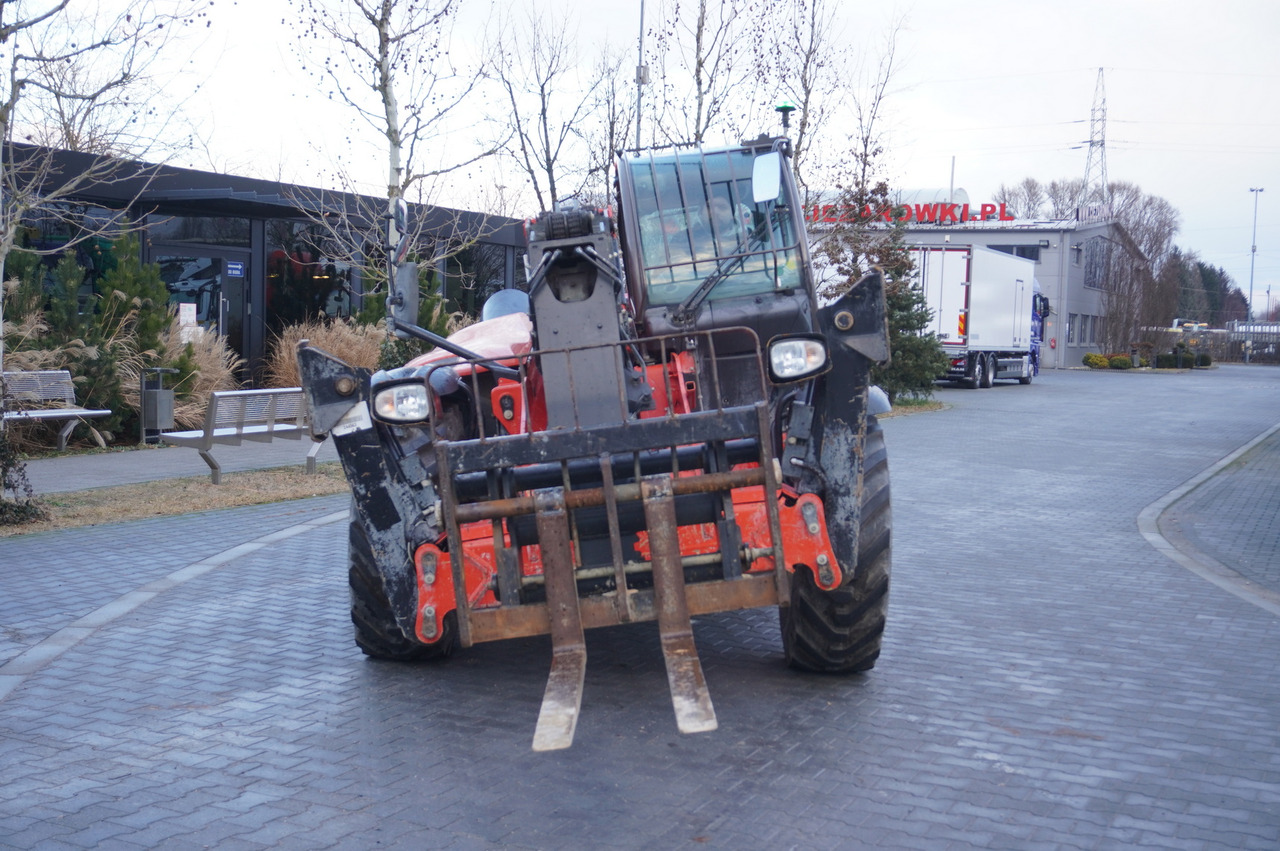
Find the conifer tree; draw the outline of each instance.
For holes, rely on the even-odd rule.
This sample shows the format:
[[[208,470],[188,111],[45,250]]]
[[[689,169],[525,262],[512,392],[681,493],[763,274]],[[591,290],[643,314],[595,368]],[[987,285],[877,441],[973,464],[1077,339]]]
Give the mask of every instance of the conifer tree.
[[[872,380],[886,392],[893,403],[902,395],[929,399],[936,379],[945,373],[949,361],[934,334],[925,332],[932,317],[922,291],[912,278],[914,266],[905,238],[906,224],[901,208],[894,209],[893,224],[886,224],[879,211],[889,208],[887,184],[879,183],[865,192],[846,192],[848,202],[844,209],[861,211],[848,217],[823,244],[829,258],[838,261],[839,278],[823,290],[822,295],[832,299],[850,288],[866,270],[874,266],[883,270],[891,356],[889,364],[872,368]]]
[[[140,240],[136,234],[126,232],[111,245],[109,268],[99,281],[99,289],[103,297],[122,299],[121,318],[133,332],[138,351],[151,366],[162,357],[161,336],[170,323],[169,296],[158,265],[141,263]]]

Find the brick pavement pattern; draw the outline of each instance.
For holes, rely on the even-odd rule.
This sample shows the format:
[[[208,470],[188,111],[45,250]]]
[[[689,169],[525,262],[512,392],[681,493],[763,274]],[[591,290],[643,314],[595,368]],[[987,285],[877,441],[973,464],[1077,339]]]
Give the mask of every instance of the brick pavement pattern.
[[[351,643],[345,587],[345,524],[333,523],[262,546],[179,585],[97,629],[0,699],[0,848],[527,848],[1275,848],[1280,842],[1280,624],[1274,616],[1174,565],[1143,540],[1134,521],[1141,509],[1280,420],[1280,370],[1227,367],[1182,375],[1051,372],[1029,385],[939,392],[949,411],[886,420],[895,501],[895,573],[885,650],[875,671],[850,678],[803,675],[783,668],[776,613],[766,610],[697,619],[695,630],[721,727],[714,733],[682,736],[675,731],[655,628],[644,624],[591,632],[584,709],[573,749],[537,755],[528,749],[550,657],[546,638],[480,645],[441,663],[401,665],[365,661]],[[0,540],[0,662],[32,647],[77,617],[200,558],[342,508],[340,497]],[[1205,523],[1229,526],[1234,519],[1220,512]]]
[[[1161,523],[1181,535],[1198,550],[1229,566],[1244,577],[1274,591],[1280,592],[1280,529],[1275,507],[1280,507],[1280,432],[1276,432],[1233,463],[1229,469],[1201,485],[1169,509]],[[1231,523],[1219,522],[1222,517],[1235,518]],[[1272,506],[1270,511],[1258,509]]]

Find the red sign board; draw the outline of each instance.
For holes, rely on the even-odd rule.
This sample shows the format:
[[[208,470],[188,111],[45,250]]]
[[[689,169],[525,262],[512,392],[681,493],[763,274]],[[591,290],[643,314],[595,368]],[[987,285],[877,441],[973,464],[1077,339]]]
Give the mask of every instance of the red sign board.
[[[1015,216],[1007,214],[1007,205],[988,203],[980,205],[938,203],[892,206],[877,210],[868,205],[860,211],[853,205],[815,205],[806,209],[806,220],[810,223],[850,223],[865,222],[878,219],[888,222],[909,222],[943,224],[960,224],[993,220],[1005,222],[1015,220]]]

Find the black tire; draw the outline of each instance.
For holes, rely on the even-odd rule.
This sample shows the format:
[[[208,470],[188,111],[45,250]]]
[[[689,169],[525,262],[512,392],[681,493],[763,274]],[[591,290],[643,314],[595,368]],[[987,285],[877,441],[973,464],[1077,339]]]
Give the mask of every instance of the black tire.
[[[1026,374],[1018,379],[1019,384],[1024,385],[1028,385],[1032,383],[1035,368],[1034,363],[1028,360],[1027,365]]]
[[[537,218],[544,224],[547,239],[560,239],[574,237],[588,236],[592,233],[594,220],[591,210],[580,210],[543,212]]]
[[[989,388],[993,387],[997,368],[997,356],[993,354],[986,357],[986,367],[980,387],[984,388]]]
[[[987,366],[985,356],[981,355],[974,356],[972,372],[971,376],[967,383],[969,389],[977,389],[987,386],[986,375],[986,368]]]
[[[817,587],[811,570],[799,565],[792,574],[790,607],[779,607],[785,659],[792,668],[822,673],[854,673],[872,669],[879,655],[886,621],[891,561],[891,505],[887,456],[881,427],[870,418],[864,456],[866,461],[856,564],[837,553],[847,578],[851,570],[854,577],[830,592]]]
[[[375,559],[364,528],[358,521],[352,520],[349,529],[349,578],[352,620],[356,645],[370,658],[397,661],[417,661],[444,657],[451,654],[456,644],[456,616],[451,612],[444,618],[444,635],[441,641],[428,645],[406,638],[398,626],[375,565]]]

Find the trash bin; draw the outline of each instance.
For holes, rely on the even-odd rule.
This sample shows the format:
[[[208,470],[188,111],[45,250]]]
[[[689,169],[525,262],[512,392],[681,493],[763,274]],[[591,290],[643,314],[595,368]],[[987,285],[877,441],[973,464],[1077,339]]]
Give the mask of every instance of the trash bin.
[[[174,429],[174,416],[175,394],[173,390],[164,388],[164,374],[176,374],[178,370],[171,368],[143,368],[141,377],[140,398],[140,423],[141,443],[146,444],[154,444],[159,442],[160,431]]]
[[[1140,368],[1140,357],[1138,347],[1131,347],[1130,354],[1132,362],[1132,367],[1136,368]]]

